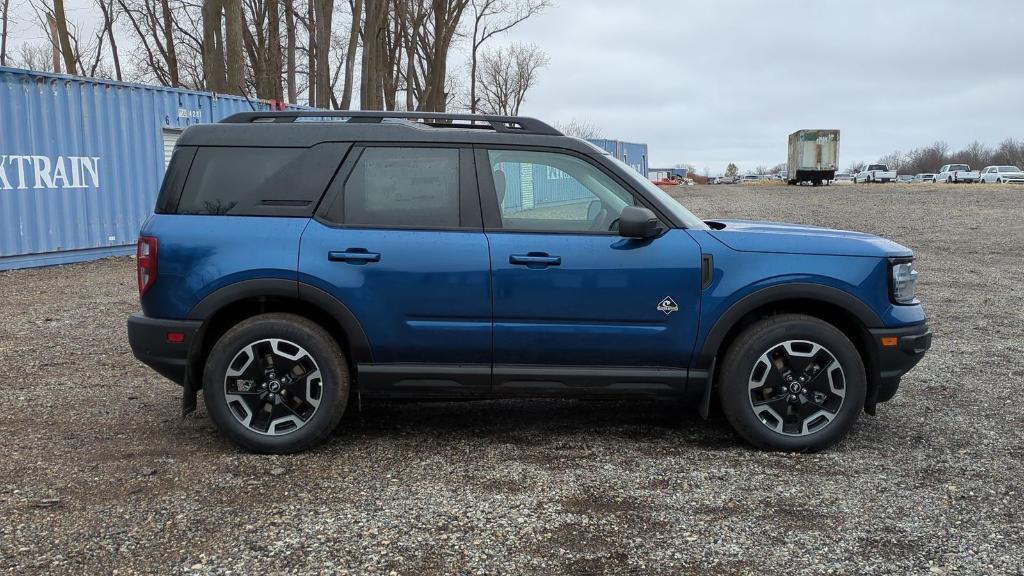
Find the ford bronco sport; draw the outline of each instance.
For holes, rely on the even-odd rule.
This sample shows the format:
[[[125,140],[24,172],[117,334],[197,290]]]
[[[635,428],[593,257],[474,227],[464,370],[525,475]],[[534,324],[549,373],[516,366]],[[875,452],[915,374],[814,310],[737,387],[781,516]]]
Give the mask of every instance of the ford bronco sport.
[[[452,399],[525,397],[656,398],[689,400],[705,417],[715,400],[739,435],[760,448],[817,451],[840,441],[862,410],[870,413],[896,393],[901,377],[920,360],[932,341],[916,293],[911,250],[869,234],[773,223],[699,219],[637,172],[596,147],[531,118],[421,113],[305,112],[239,113],[218,124],[191,126],[179,139],[152,214],[140,232],[137,265],[141,311],[127,319],[131,347],[138,358],[184,388],[183,411],[194,410],[199,389],[211,418],[224,434],[248,450],[277,453],[303,450],[323,440],[339,422],[351,398]]]

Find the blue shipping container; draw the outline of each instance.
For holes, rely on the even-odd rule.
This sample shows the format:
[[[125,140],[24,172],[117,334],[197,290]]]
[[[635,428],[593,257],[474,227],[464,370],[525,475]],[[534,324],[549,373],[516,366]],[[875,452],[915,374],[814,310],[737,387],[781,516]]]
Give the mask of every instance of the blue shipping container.
[[[529,164],[509,164],[502,166],[508,190],[521,190],[522,194],[506,194],[503,204],[506,211],[515,212],[522,210],[576,203],[582,200],[594,198],[592,194],[578,182],[566,173],[551,167]],[[645,178],[647,177],[647,145],[602,139],[589,141],[632,167]]]
[[[152,210],[165,169],[165,158],[181,130],[193,124],[214,122],[235,113],[252,109],[244,98],[200,92],[84,78],[0,67],[0,270],[71,262],[133,252],[138,230]],[[268,102],[251,100],[258,110],[270,110]]]
[[[610,154],[633,168],[646,179],[648,172],[648,148],[647,144],[626,142],[618,140],[608,139],[596,139],[588,141],[605,150]]]

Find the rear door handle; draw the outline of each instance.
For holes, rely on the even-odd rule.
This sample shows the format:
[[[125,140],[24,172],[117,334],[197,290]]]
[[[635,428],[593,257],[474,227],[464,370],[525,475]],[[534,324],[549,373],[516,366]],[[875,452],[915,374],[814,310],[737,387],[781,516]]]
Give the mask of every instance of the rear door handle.
[[[381,257],[380,253],[369,252],[361,248],[351,248],[344,251],[330,251],[328,254],[328,260],[334,262],[346,262],[356,264],[364,264],[368,263],[379,262]]]
[[[561,264],[561,257],[557,256],[552,256],[542,252],[531,252],[524,255],[510,255],[509,260],[509,264],[520,265],[525,265],[532,268],[543,268],[549,266],[557,266]]]

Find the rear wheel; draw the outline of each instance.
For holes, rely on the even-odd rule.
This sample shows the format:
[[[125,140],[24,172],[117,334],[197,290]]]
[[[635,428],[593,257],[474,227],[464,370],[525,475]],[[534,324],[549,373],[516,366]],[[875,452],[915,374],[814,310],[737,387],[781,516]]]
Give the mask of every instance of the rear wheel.
[[[720,400],[726,417],[740,435],[755,446],[765,449],[788,451],[817,451],[834,445],[844,437],[863,409],[866,393],[866,378],[863,363],[856,348],[842,332],[824,321],[804,315],[788,314],[767,318],[748,327],[731,345],[724,359],[720,380]]]
[[[208,412],[219,430],[240,446],[252,451],[267,453],[290,453],[310,448],[325,439],[337,425],[346,407],[349,389],[348,369],[344,356],[335,340],[319,325],[301,316],[274,313],[255,316],[234,326],[218,340],[209,354],[204,373],[204,397]]]

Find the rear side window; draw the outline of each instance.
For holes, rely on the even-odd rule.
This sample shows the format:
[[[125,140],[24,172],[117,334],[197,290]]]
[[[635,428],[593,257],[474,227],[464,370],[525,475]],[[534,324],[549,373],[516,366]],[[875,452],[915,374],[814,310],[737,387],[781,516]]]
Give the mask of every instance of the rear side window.
[[[374,227],[459,228],[459,150],[454,148],[394,147],[369,147],[364,150],[344,185],[340,214],[337,201],[332,207],[330,219],[349,225]]]
[[[177,206],[177,214],[252,216],[283,216],[310,217],[334,174],[349,144],[328,143],[308,148],[259,147],[200,147],[196,152]]]

